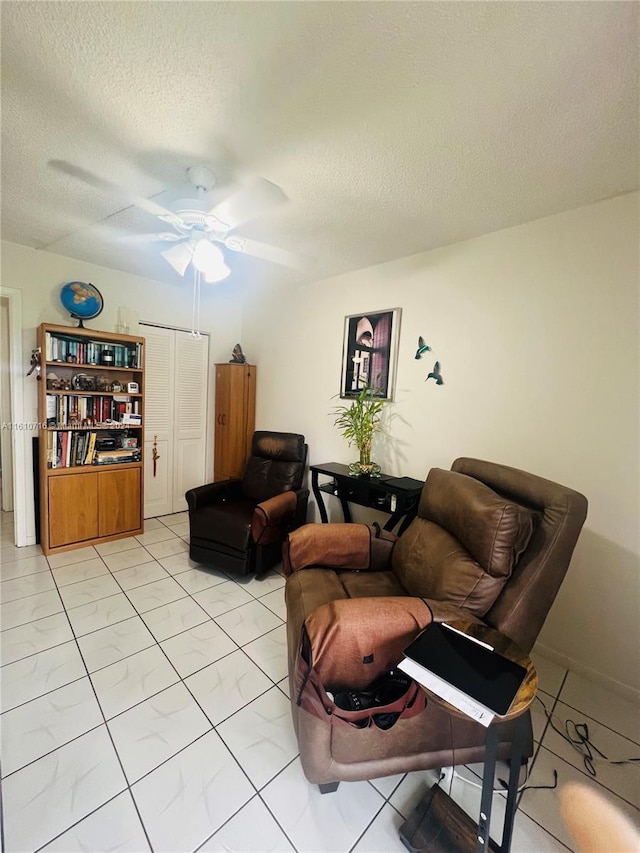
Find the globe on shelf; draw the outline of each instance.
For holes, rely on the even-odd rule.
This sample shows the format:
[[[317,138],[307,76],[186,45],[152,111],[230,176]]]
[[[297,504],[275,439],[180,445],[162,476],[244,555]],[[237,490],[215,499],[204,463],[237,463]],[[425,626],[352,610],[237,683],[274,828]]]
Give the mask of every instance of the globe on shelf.
[[[73,281],[63,285],[60,295],[61,304],[70,314],[72,318],[79,320],[79,327],[84,327],[83,320],[91,320],[98,316],[103,310],[103,297],[96,287],[90,283]]]

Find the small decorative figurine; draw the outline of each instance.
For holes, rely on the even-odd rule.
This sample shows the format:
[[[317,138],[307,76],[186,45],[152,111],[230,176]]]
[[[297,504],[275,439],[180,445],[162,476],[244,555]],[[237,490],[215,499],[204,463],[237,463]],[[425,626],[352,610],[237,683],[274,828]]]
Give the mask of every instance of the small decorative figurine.
[[[38,349],[33,349],[31,353],[30,368],[26,375],[27,376],[31,375],[36,370],[36,377],[39,381],[41,378],[41,351],[38,347]]]
[[[445,383],[441,374],[440,362],[436,361],[434,365],[433,370],[426,376],[425,382],[432,378],[434,379],[437,385],[441,385]]]
[[[418,347],[415,355],[415,359],[420,359],[425,352],[431,351],[431,347],[426,344],[422,336],[419,336],[418,341]]]
[[[231,359],[229,363],[236,363],[245,364],[247,361],[246,356],[244,355],[240,344],[239,343],[234,346]]]

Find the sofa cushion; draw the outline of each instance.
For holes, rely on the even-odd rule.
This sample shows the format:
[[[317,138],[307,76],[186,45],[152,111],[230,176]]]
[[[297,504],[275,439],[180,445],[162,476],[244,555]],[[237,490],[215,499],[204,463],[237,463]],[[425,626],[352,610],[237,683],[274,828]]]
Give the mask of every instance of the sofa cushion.
[[[248,548],[251,535],[251,523],[254,511],[255,502],[246,500],[233,502],[215,503],[202,507],[195,511],[190,513],[190,535],[192,540],[197,539],[211,543],[216,542],[239,551],[244,551]]]
[[[466,610],[479,617],[484,616],[496,599],[508,579],[503,576],[493,577],[487,573],[456,538],[433,522],[417,517],[396,544],[393,555],[394,573],[408,594],[420,597],[444,601]]]
[[[532,513],[520,505],[501,496],[476,479],[460,473],[434,468],[429,473],[421,496],[418,513],[421,518],[435,523],[453,535],[488,574],[494,577],[508,578],[516,564],[519,557],[528,545],[533,529]]]

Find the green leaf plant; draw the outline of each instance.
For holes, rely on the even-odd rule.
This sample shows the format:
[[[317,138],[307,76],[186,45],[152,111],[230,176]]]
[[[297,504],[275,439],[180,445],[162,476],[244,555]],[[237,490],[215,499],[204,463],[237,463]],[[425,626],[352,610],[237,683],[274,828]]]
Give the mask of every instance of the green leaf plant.
[[[335,417],[334,424],[345,438],[350,446],[355,444],[359,452],[359,461],[349,465],[350,473],[367,476],[379,476],[381,467],[371,461],[371,451],[374,436],[381,427],[381,421],[385,401],[376,396],[377,389],[373,386],[366,384],[350,404],[336,407],[333,411]]]

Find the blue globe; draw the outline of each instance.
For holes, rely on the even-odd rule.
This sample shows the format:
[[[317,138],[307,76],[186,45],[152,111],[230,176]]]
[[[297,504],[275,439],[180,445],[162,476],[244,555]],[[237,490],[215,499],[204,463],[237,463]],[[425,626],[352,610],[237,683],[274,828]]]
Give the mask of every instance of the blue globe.
[[[69,282],[63,286],[60,295],[61,302],[64,308],[70,313],[72,317],[81,320],[89,320],[98,316],[103,309],[103,300],[102,296],[95,286],[89,283],[77,282]]]

